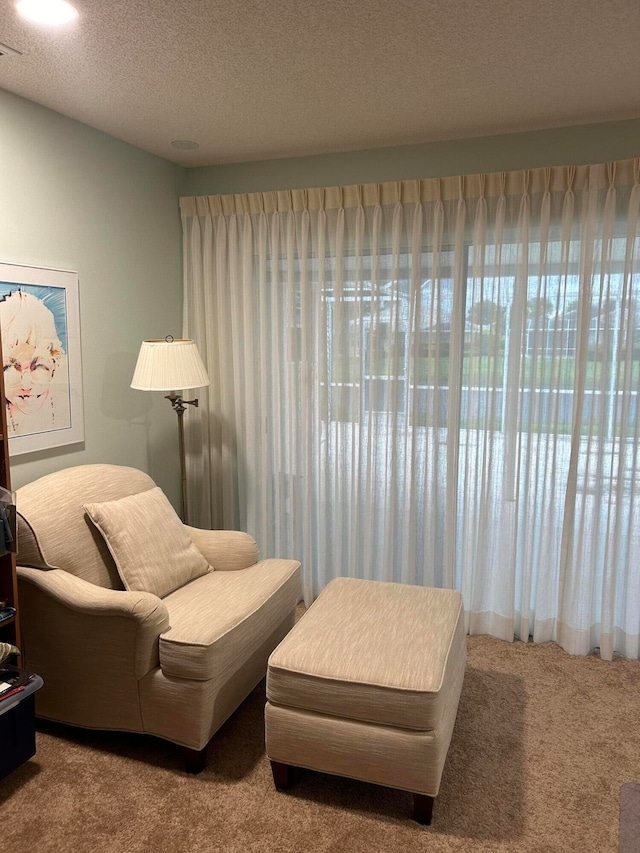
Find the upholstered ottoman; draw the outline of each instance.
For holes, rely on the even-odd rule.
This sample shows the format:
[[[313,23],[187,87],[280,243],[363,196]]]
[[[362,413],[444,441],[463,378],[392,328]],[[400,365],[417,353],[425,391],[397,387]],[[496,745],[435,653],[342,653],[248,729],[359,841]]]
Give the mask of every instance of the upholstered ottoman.
[[[290,785],[292,765],[344,776],[413,792],[415,820],[429,824],[453,730],[465,670],[466,644],[462,596],[456,591],[339,577],[328,584],[300,621],[270,655],[267,674],[266,747],[277,789]]]

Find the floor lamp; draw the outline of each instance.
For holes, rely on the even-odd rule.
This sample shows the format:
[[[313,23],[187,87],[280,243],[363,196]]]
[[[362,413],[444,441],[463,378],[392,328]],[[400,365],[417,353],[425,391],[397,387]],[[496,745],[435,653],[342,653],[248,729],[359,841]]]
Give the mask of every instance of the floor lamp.
[[[176,389],[193,389],[208,386],[210,381],[194,340],[176,339],[169,335],[165,339],[155,340],[146,340],[142,342],[131,385],[133,389],[149,391],[170,391],[166,396],[178,417],[179,444],[182,492],[182,521],[188,525],[188,503],[187,496],[183,417],[187,405],[198,406],[198,399],[184,400]]]

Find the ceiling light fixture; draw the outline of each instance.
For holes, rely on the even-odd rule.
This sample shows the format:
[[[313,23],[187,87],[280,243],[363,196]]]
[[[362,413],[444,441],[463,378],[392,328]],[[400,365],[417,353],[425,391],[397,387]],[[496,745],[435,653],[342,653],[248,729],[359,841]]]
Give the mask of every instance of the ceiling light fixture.
[[[64,0],[19,0],[15,4],[16,9],[21,16],[30,21],[35,23],[54,26],[65,24],[70,22],[78,17],[78,11],[69,3]]]

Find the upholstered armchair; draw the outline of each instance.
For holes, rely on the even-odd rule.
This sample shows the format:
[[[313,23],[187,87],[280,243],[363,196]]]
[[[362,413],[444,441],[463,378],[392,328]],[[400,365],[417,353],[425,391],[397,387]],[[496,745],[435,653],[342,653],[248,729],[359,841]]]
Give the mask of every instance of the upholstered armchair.
[[[150,477],[139,470],[115,465],[87,465],[60,470],[17,490],[18,528],[18,569],[24,665],[41,675],[45,684],[37,694],[36,715],[75,726],[148,733],[186,747],[187,769],[197,773],[204,765],[206,746],[213,735],[265,674],[268,656],[293,625],[301,592],[300,563],[290,559],[259,559],[255,541],[243,532],[202,530],[184,526]]]

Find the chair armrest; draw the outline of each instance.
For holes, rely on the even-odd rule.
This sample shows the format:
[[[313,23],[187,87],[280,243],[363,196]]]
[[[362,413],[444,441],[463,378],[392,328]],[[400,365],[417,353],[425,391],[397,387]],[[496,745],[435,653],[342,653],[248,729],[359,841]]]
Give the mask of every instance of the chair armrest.
[[[141,678],[159,663],[158,637],[170,627],[167,607],[161,599],[150,593],[108,589],[97,586],[60,569],[46,571],[18,566],[18,577],[20,586],[21,620],[27,644],[24,650],[29,661],[33,654],[35,664],[41,654],[63,654],[77,657],[104,671],[106,678],[113,677],[114,670]]]
[[[259,556],[256,542],[249,534],[239,531],[217,530],[207,530],[186,526],[187,532],[196,546],[215,570],[229,571],[246,569],[258,562]]]

